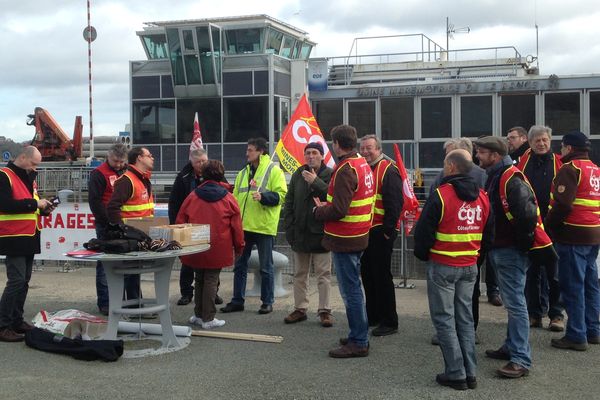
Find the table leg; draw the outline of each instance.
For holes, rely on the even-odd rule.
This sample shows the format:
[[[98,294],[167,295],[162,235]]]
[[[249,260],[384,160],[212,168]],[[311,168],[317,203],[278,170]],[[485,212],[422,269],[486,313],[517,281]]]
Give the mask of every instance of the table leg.
[[[164,347],[176,347],[180,346],[173,329],[170,312],[169,299],[169,288],[172,265],[174,259],[159,260],[162,263],[169,264],[154,273],[155,279],[155,285],[156,301],[157,305],[164,305],[166,306],[165,310],[159,311],[160,321],[162,329],[162,342]]]
[[[114,272],[114,267],[119,265],[119,263],[105,262],[103,264],[106,276],[109,295],[109,305],[108,326],[104,338],[108,340],[117,340],[118,325],[121,315],[113,312],[113,310],[122,308],[124,284],[124,278],[122,274],[118,274]]]

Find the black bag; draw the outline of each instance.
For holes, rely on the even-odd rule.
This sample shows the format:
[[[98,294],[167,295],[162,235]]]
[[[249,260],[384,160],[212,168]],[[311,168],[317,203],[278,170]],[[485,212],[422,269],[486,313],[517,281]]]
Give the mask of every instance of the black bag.
[[[107,239],[119,239],[134,240],[142,242],[150,242],[151,239],[146,233],[139,229],[125,224],[109,224],[106,234]]]
[[[115,254],[119,254],[142,250],[142,248],[137,240],[121,239],[103,240],[95,238],[84,244],[84,247],[89,250],[92,250],[106,253]]]
[[[91,340],[71,339],[62,335],[53,333],[43,329],[35,328],[25,333],[25,341],[28,346],[42,351],[70,355],[76,359],[90,361],[100,359],[106,361],[116,361],[123,353],[123,340]]]

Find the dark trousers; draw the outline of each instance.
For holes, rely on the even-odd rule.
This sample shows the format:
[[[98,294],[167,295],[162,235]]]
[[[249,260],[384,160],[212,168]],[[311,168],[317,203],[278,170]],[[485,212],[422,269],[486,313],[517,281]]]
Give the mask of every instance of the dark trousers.
[[[486,271],[485,278],[487,295],[488,299],[491,297],[499,295],[499,289],[498,287],[496,273],[493,267],[493,264],[489,262],[486,262],[485,271]]]
[[[481,272],[482,266],[485,260],[485,257],[479,257],[477,261],[477,278],[474,287],[472,299],[472,310],[474,326],[474,329],[477,330],[479,318],[479,298],[481,294],[480,287],[481,276]]]
[[[29,282],[31,278],[34,255],[20,256],[13,256],[7,255],[5,260],[7,279],[6,286],[0,300],[0,328],[9,328],[19,326],[23,321],[24,306],[29,288]]]
[[[100,308],[107,308],[109,304],[108,289],[105,272],[102,263],[98,260],[96,267],[96,280],[97,306]],[[140,274],[135,274],[133,275],[124,275],[124,299],[130,300],[140,298],[141,293],[140,284]],[[97,238],[104,240],[106,239],[106,225],[96,222],[96,230]]]
[[[391,269],[391,258],[395,236],[389,239],[385,239],[382,226],[378,226],[371,229],[369,235],[369,243],[360,260],[361,276],[365,292],[367,317],[371,326],[378,324],[388,327],[398,328],[398,316],[396,310],[396,304],[395,291]]]
[[[192,298],[194,293],[194,270],[189,266],[182,264],[181,266],[179,279],[180,293],[182,297],[187,297]]]
[[[195,269],[195,276],[196,279],[195,284],[196,293],[195,302],[195,316],[201,318],[205,323],[213,320],[216,313],[216,309],[214,300],[216,295],[219,281],[220,269]]]
[[[525,290],[528,312],[531,317],[541,319],[547,311],[549,319],[563,318],[563,309],[560,303],[560,290],[558,278],[558,261],[545,265],[541,265],[533,262],[528,270]]]

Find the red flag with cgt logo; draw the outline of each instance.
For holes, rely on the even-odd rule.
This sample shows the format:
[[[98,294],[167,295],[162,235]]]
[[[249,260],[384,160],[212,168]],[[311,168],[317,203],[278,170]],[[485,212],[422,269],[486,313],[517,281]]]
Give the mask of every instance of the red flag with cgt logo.
[[[300,166],[304,164],[304,149],[308,143],[319,142],[323,146],[324,152],[324,161],[326,165],[332,168],[335,166],[335,162],[313,114],[305,93],[300,100],[296,109],[282,135],[275,149],[283,168],[289,173],[294,173]]]

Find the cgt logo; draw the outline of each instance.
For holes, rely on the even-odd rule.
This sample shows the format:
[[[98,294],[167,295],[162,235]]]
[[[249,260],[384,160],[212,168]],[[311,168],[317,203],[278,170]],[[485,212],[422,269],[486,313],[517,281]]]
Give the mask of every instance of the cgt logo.
[[[593,172],[591,173],[589,182],[591,186],[596,192],[600,191],[600,176],[597,176],[593,174]]]
[[[458,213],[458,217],[460,221],[465,221],[469,224],[473,224],[477,221],[482,221],[482,208],[478,205],[474,208],[465,202],[463,202],[463,205],[459,208]]]

